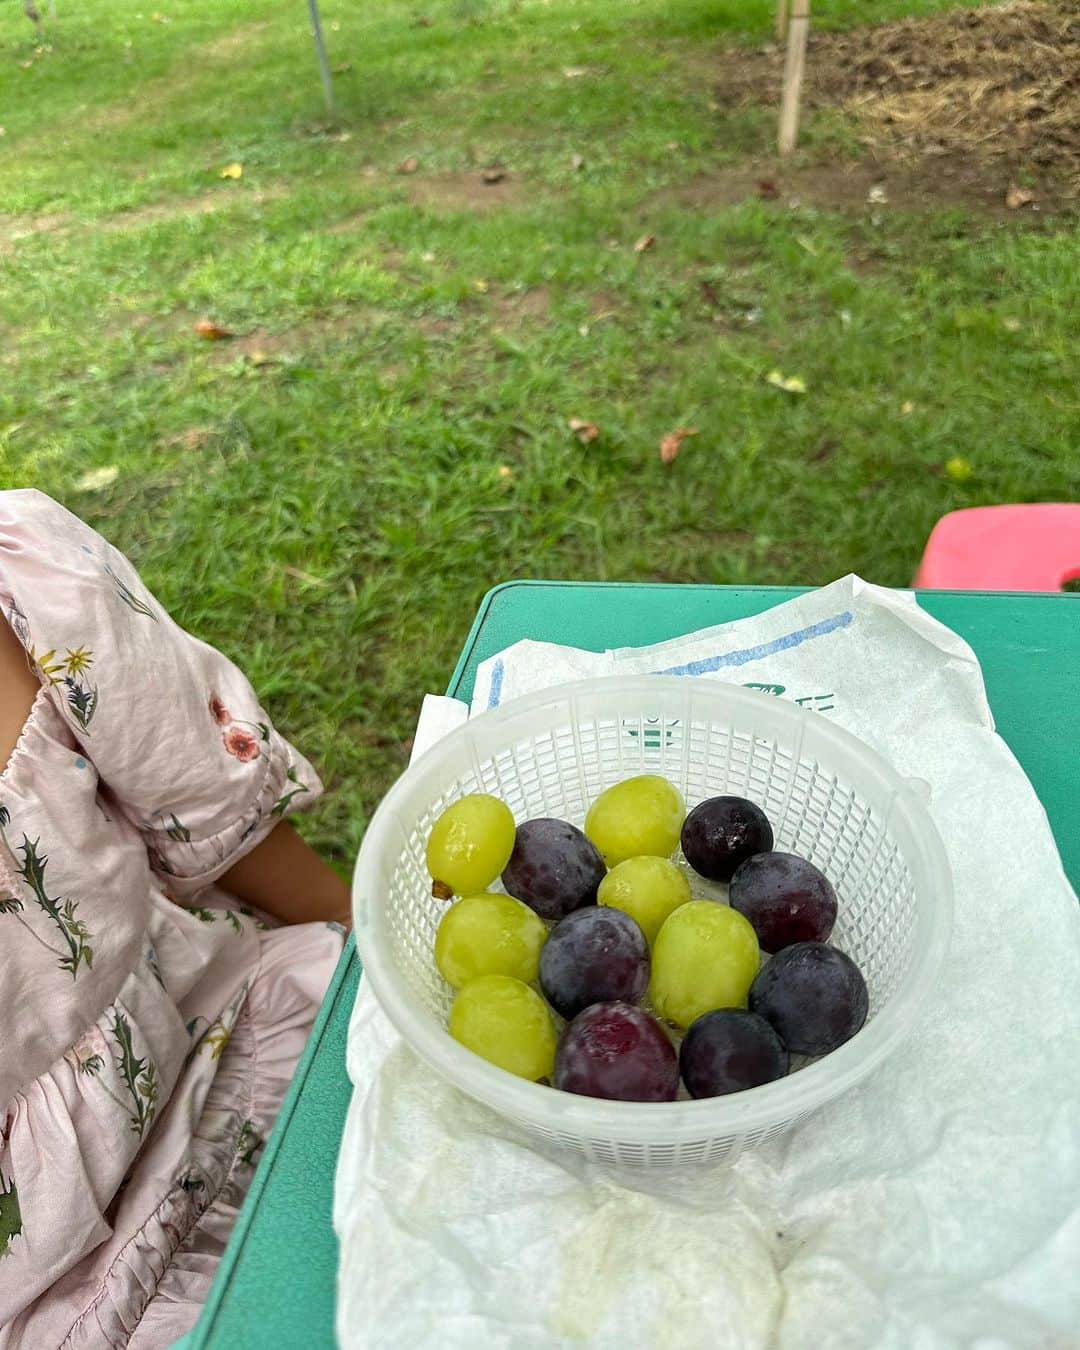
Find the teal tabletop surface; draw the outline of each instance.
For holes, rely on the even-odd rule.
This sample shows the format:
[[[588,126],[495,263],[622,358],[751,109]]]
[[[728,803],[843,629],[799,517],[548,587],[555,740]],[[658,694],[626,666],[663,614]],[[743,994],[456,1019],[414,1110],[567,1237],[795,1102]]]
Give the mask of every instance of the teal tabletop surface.
[[[334,1302],[338,1249],[331,1222],[334,1173],[351,1089],[344,1066],[348,1020],[361,973],[351,939],[345,950],[230,1243],[200,1324],[182,1343],[184,1350],[274,1350],[277,1346],[321,1350],[334,1345]],[[980,659],[997,728],[1029,775],[1048,813],[1070,880],[1080,890],[1080,832],[1075,829],[1080,793],[1076,748],[1080,741],[1080,595],[935,591],[919,593],[920,604],[967,640]],[[525,637],[593,649],[648,644],[760,612],[800,593],[796,589],[615,584],[523,581],[499,586],[484,599],[447,692],[468,700],[479,661]]]

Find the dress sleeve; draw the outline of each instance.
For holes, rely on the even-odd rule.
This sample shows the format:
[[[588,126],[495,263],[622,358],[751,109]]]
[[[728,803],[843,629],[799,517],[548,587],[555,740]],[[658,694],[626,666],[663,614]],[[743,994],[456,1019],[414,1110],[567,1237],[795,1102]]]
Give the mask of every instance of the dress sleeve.
[[[146,589],[130,562],[92,529],[47,496],[33,490],[0,491],[0,601],[4,613],[115,804],[143,833],[154,869],[166,876],[166,888],[178,898],[191,896],[217,878],[264,837],[284,815],[313,801],[322,789],[308,762],[276,731],[244,675],[224,655],[180,629]]]

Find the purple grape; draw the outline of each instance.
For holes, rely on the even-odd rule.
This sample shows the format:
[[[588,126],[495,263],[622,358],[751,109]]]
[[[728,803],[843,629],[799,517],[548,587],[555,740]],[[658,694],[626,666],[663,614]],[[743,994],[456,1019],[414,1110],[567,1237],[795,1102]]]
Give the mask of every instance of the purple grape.
[[[680,1071],[688,1091],[695,1098],[723,1095],[748,1089],[784,1076],[789,1066],[789,1054],[774,1028],[762,1017],[745,1009],[727,1008],[704,1013],[692,1023],[683,1040],[679,1054]]]
[[[638,1003],[648,987],[650,968],[649,948],[641,928],[629,914],[615,908],[591,906],[571,912],[554,927],[541,951],[539,978],[544,995],[560,1015],[569,1020],[590,1005],[618,1000],[630,1003]]]
[[[750,856],[771,851],[773,844],[773,830],[765,814],[757,805],[746,799],[733,796],[718,796],[703,801],[690,812],[683,826],[681,840],[684,855],[692,867],[705,878],[720,881],[730,881],[736,869]]]
[[[769,1021],[791,1052],[809,1055],[828,1054],[856,1034],[864,1024],[868,1010],[868,992],[864,978],[855,963],[844,953],[821,942],[801,942],[783,949],[769,961],[756,978],[749,992],[749,1008]]]
[[[775,851],[756,855],[741,863],[731,879],[729,895],[730,904],[750,921],[764,950],[772,953],[798,942],[827,940],[833,928],[837,912],[837,896],[828,879],[809,861],[797,855]]]
[[[674,1101],[679,1082],[677,1053],[659,1023],[642,1009],[620,1001],[593,1005],[579,1014],[564,1031],[557,1048],[553,1081],[555,1088],[588,1096],[625,1101]]]
[[[597,889],[607,870],[599,851],[582,831],[564,821],[552,818],[536,818],[517,826],[513,850],[501,879],[508,893],[527,904],[541,917],[548,920],[558,920],[582,906],[595,904]]]

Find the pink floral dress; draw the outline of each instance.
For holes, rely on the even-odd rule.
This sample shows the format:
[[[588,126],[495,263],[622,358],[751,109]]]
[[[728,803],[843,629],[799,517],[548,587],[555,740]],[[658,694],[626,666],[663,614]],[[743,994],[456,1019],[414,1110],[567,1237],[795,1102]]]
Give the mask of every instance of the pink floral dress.
[[[321,787],[311,767],[274,729],[243,675],[223,656],[179,629],[144,588],[131,565],[82,522],[36,491],[0,492],[0,611],[28,652],[42,683],[24,732],[0,779],[0,1350],[168,1345],[194,1324],[253,1170],[342,947],[341,931],[322,923],[275,929],[215,887],[216,880],[287,813],[313,800]]]

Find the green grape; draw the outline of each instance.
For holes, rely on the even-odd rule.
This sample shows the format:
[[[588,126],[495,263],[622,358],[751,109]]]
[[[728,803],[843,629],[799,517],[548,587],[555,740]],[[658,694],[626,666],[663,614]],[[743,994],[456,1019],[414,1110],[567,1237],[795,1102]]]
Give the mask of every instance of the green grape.
[[[505,975],[491,974],[476,977],[463,986],[456,997],[449,1016],[449,1033],[467,1048],[506,1071],[534,1081],[552,1076],[557,1038],[551,1015],[542,997],[526,983]]]
[[[670,856],[678,843],[686,811],[681,793],[667,780],[657,775],[639,775],[616,784],[602,792],[589,810],[585,823],[585,832],[601,852],[608,867],[612,868],[626,859],[640,855]]]
[[[528,983],[535,981],[538,975],[540,952],[547,937],[547,927],[534,911],[517,899],[503,893],[483,893],[459,899],[443,915],[435,938],[435,957],[438,968],[450,984],[459,988],[474,977],[492,974],[507,975]]]
[[[722,1008],[746,1007],[750,986],[758,973],[760,958],[756,932],[747,919],[728,905],[706,900],[693,900],[674,911],[664,923],[656,939],[652,957],[651,999],[659,1016],[685,1029],[704,1012]]]
[[[448,900],[453,894],[466,895],[483,891],[505,868],[513,848],[515,836],[515,824],[509,808],[499,799],[487,794],[471,794],[457,800],[444,810],[435,823],[428,840],[426,854],[427,864],[433,878],[432,894]]]
[[[601,881],[597,894],[597,903],[621,909],[637,921],[651,948],[663,923],[673,911],[691,899],[690,884],[685,874],[669,859],[655,856],[643,855],[626,859],[613,868]]]

